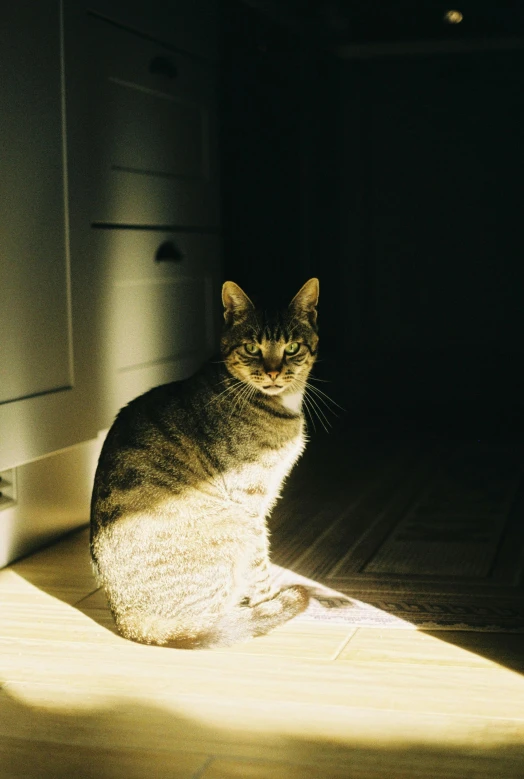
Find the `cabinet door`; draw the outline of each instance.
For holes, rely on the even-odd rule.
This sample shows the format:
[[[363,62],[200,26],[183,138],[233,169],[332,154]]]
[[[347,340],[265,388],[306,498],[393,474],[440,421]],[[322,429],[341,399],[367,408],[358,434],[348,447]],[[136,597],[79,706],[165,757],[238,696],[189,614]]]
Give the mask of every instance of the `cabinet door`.
[[[68,269],[65,220],[61,42],[60,37],[60,1],[44,0],[38,3],[21,0],[4,7],[0,29],[0,111],[2,118],[0,126],[0,223],[1,227],[0,258],[2,272],[0,288],[0,403],[4,404],[42,393],[59,390],[72,385],[71,345]]]
[[[74,326],[72,304],[71,277],[75,273],[69,254],[68,194],[66,179],[65,107],[62,3],[58,0],[18,0],[3,7],[0,28],[0,268],[0,470],[25,462],[96,436],[96,423],[91,424],[79,389],[78,350],[73,342]]]

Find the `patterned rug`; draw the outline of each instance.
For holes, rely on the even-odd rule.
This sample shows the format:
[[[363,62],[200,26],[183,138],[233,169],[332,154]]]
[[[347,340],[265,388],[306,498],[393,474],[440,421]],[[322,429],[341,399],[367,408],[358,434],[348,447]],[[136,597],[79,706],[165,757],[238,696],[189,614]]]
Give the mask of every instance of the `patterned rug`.
[[[311,441],[305,457],[291,476],[273,516],[272,551],[276,579],[280,582],[300,581],[310,588],[313,598],[301,620],[340,622],[348,625],[403,628],[524,632],[524,448],[518,444],[477,440],[454,441],[439,437],[402,440],[346,430]]]

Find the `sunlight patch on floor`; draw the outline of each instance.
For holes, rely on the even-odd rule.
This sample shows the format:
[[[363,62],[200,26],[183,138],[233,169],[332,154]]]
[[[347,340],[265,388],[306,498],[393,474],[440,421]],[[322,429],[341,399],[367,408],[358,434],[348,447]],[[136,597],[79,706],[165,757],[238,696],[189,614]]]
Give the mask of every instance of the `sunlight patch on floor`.
[[[98,589],[90,571],[85,541],[75,536],[0,573],[0,736],[42,743],[74,744],[77,749],[164,751],[175,748],[186,753],[322,764],[343,763],[349,750],[372,755],[373,750],[389,750],[394,755],[420,749],[475,751],[481,760],[491,750],[510,750],[524,743],[524,677],[480,654],[438,637],[403,627],[356,627],[336,621],[296,618],[264,637],[221,651],[188,652],[134,644],[117,635],[103,593]]]

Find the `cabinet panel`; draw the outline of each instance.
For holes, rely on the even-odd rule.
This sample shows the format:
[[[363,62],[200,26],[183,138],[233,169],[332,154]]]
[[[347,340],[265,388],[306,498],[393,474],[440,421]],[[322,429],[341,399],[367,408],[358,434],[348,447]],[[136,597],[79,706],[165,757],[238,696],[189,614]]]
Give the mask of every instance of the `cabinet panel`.
[[[105,370],[107,392],[105,397],[108,425],[118,409],[138,394],[160,383],[183,378],[196,369],[214,350],[220,321],[220,283],[219,238],[212,235],[196,235],[150,230],[97,230],[97,252],[103,264],[105,281],[103,306],[106,335],[99,359]]]
[[[115,316],[116,320],[115,343],[116,370],[127,370],[139,367],[147,363],[158,362],[166,360],[173,361],[179,356],[189,352],[205,352],[207,341],[206,323],[204,314],[206,306],[206,284],[208,277],[163,279],[159,282],[145,279],[134,282],[124,282],[115,286]]]
[[[173,227],[184,226],[214,228],[218,221],[218,205],[215,197],[202,192],[202,188],[199,183],[193,180],[186,180],[183,185],[161,175],[141,175],[135,172],[115,170],[101,188],[100,197],[93,221],[94,226],[106,225],[131,226],[135,225]]]
[[[216,126],[215,106],[216,74],[213,66],[114,26],[96,17],[90,17],[89,24],[92,46],[99,53],[92,77],[93,158],[98,179],[97,193],[92,213],[93,223],[122,224],[216,226],[218,222]]]
[[[63,145],[62,72],[59,0],[43,0],[39,3],[22,0],[4,7],[0,29],[0,108],[2,119],[0,133],[2,153],[0,163],[0,223],[1,227],[0,260],[2,279],[0,286],[0,403],[7,403],[21,398],[67,387],[72,385],[69,274],[66,241]]]
[[[125,171],[133,173],[167,176],[177,178],[199,178],[205,180],[208,176],[206,155],[204,151],[205,119],[198,104],[181,101],[138,90],[126,84],[110,82],[108,86],[109,113],[112,123],[112,132],[106,158],[113,171]]]

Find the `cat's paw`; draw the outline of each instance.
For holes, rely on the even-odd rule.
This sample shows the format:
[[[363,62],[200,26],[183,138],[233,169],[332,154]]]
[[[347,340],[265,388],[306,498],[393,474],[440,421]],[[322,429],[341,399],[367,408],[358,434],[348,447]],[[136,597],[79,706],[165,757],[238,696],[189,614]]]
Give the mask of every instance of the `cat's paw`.
[[[293,610],[295,614],[300,613],[306,609],[309,603],[310,596],[307,588],[301,585],[296,584],[283,588],[278,594],[278,596],[284,606]]]

